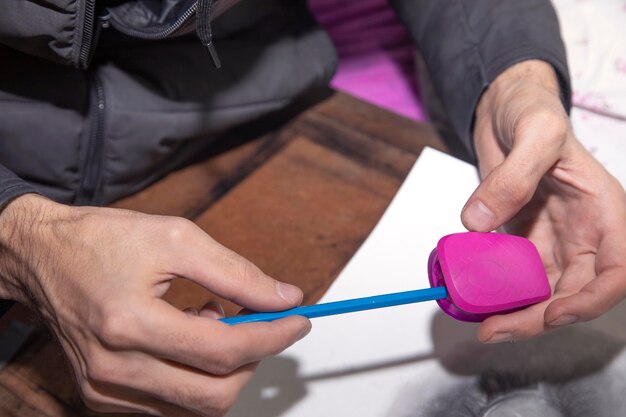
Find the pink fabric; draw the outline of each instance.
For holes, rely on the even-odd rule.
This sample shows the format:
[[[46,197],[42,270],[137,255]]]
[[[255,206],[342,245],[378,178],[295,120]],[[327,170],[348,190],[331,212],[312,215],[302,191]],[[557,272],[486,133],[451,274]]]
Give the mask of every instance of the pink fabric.
[[[346,92],[415,120],[424,120],[424,115],[419,99],[419,92],[415,75],[414,58],[414,48],[407,32],[398,20],[386,0],[309,0],[310,6],[321,25],[328,31],[336,46],[340,60],[338,71],[331,84],[335,88]]]

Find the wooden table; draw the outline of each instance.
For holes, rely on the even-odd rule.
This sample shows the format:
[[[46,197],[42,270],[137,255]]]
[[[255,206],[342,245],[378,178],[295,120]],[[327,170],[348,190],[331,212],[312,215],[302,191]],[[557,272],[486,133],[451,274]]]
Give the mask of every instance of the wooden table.
[[[301,114],[283,128],[172,174],[145,190],[113,205],[145,212],[186,217],[194,221],[215,239],[256,263],[269,275],[300,286],[305,294],[305,303],[312,303],[320,298],[375,225],[423,148],[429,146],[444,150],[444,146],[430,126],[413,122],[340,93],[336,94]],[[45,328],[39,326],[27,344],[0,374],[0,416],[38,417],[43,416],[97,416],[82,406],[69,370],[59,349]],[[178,280],[166,296],[177,307],[200,307],[214,296],[185,280]],[[228,313],[237,307],[226,304]]]

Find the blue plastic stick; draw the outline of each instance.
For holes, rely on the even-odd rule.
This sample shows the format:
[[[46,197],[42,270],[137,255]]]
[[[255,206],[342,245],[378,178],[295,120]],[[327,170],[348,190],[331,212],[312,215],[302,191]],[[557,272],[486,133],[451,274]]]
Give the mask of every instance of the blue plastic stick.
[[[375,309],[420,302],[447,298],[447,293],[446,288],[442,286],[430,288],[403,292],[339,301],[307,306],[303,306],[279,312],[273,312],[257,313],[221,319],[221,321],[230,325],[255,322],[267,321],[271,321],[295,315],[311,318]]]

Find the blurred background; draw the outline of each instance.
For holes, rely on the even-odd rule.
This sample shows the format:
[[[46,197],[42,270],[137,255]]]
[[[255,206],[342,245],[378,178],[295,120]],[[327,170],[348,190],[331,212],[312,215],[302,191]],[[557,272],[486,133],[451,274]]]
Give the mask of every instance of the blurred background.
[[[566,46],[573,87],[573,108],[571,114],[575,132],[585,145],[622,183],[626,185],[626,170],[620,160],[626,153],[626,0],[552,0],[561,24],[561,33]],[[385,0],[309,0],[311,8],[324,28],[328,31],[336,46],[340,59],[339,68],[332,82],[333,87],[415,120],[426,120],[426,109],[418,80],[416,49],[408,35]]]

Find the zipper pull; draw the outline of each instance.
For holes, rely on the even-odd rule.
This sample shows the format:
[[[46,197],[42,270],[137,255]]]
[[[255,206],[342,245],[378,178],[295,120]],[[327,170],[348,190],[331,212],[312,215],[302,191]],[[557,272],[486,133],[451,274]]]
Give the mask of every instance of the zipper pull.
[[[221,68],[221,63],[216,49],[212,42],[211,21],[212,4],[214,0],[198,0],[196,15],[196,31],[198,37],[204,46],[208,49],[212,62],[217,69]]]
[[[111,18],[111,14],[108,9],[104,9],[104,10],[103,14],[99,15],[98,18],[100,25],[102,29],[107,29],[111,26],[109,21]]]
[[[221,62],[216,49],[213,43],[211,42],[209,43],[204,45],[208,50],[210,56],[216,69],[222,68],[221,67]]]

